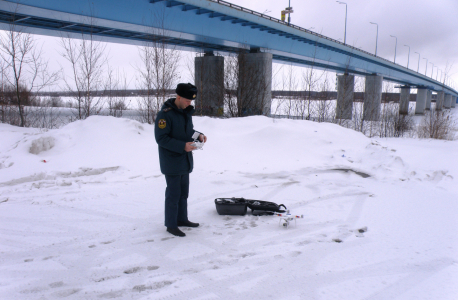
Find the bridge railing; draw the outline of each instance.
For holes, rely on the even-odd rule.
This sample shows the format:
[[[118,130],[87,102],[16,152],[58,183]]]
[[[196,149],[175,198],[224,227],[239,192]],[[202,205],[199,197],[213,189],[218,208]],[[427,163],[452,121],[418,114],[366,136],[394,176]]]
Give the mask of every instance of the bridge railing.
[[[386,62],[395,64],[391,61],[356,47],[343,43],[339,41],[317,33],[301,27],[296,25],[289,24],[286,22],[276,18],[260,13],[226,1],[222,0],[207,0],[213,2],[245,12],[255,15],[286,26],[311,34],[317,37],[325,39],[339,44],[357,51],[359,51],[382,60],[386,61]],[[395,65],[411,72],[415,72],[422,75],[424,75],[420,73],[415,71],[398,64]]]
[[[208,0],[208,1],[217,3],[223,5],[245,12],[261,17],[292,28],[308,33],[316,36],[342,45],[351,48],[365,53],[372,56],[377,57],[373,54],[364,50],[352,46],[347,44],[345,44],[339,41],[317,33],[293,24],[289,24],[286,22],[276,18],[257,12],[232,3],[227,2],[223,0]],[[377,58],[383,59],[389,62],[391,62],[383,58],[379,57]]]

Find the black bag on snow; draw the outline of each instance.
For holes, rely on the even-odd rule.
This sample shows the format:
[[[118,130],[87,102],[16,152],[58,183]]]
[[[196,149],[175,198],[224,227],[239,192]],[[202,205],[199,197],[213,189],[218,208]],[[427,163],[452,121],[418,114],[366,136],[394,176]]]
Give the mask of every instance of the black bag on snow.
[[[216,209],[219,215],[245,215],[247,211],[247,206],[251,209],[253,215],[272,215],[276,212],[285,212],[287,208],[282,204],[279,205],[275,203],[266,201],[256,200],[252,200],[241,198],[216,198],[215,201]],[[284,210],[281,209],[283,206]]]

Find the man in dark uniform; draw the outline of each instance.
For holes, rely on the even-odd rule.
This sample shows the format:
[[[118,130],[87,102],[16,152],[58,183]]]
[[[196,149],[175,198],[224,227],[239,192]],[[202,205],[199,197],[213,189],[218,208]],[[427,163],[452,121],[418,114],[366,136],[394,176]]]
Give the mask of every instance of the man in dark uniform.
[[[189,190],[189,174],[193,169],[193,160],[192,151],[197,148],[192,145],[193,141],[192,137],[195,132],[199,133],[199,140],[206,143],[207,137],[203,134],[194,130],[192,120],[192,115],[195,111],[190,102],[197,97],[197,89],[194,85],[181,83],[177,85],[176,92],[177,96],[166,101],[157,115],[155,126],[155,137],[158,144],[160,165],[161,171],[165,176],[167,185],[165,195],[165,224],[168,232],[176,236],[184,237],[185,233],[178,228],[179,226],[192,227],[198,227],[199,223],[193,223],[188,220],[187,209],[187,201]]]

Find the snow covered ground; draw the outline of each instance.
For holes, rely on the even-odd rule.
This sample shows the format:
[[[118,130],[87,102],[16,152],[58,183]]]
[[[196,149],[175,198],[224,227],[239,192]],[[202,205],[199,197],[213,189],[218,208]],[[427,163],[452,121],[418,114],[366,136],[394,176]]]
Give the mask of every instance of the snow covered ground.
[[[49,131],[0,125],[0,299],[201,299],[427,299],[458,300],[458,141],[403,139],[370,139],[360,133],[331,124],[297,120],[275,120],[263,117],[228,119],[195,118],[195,128],[209,136],[203,151],[195,151],[195,168],[192,174],[189,207],[190,220],[201,223],[200,228],[184,229],[188,236],[180,238],[169,235],[163,226],[164,178],[160,173],[153,127],[128,119],[96,116]],[[295,214],[304,214],[304,218],[286,230],[274,216],[219,216],[213,200],[218,197],[242,197],[283,203]]]

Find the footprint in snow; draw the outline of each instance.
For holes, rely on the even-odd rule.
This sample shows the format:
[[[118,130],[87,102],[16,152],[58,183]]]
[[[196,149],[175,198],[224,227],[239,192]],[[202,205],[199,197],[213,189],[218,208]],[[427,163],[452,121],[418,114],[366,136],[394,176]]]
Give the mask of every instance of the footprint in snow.
[[[156,282],[151,285],[145,286],[147,285],[138,285],[133,287],[134,292],[135,291],[142,292],[146,290],[156,290],[165,287],[174,283],[174,281],[163,281],[161,282]]]
[[[111,299],[114,298],[119,298],[123,296],[123,291],[113,291],[111,292],[107,292],[109,293],[102,294],[97,297],[101,298]]]
[[[131,274],[136,273],[142,269],[141,267],[135,267],[124,271],[125,274]]]
[[[367,232],[368,228],[367,227],[363,227],[356,230],[356,237],[364,237],[364,233]]]
[[[303,253],[300,251],[293,251],[288,254],[292,257],[297,257]]]
[[[68,290],[60,291],[53,294],[55,296],[63,298],[66,297],[70,296],[77,293],[81,291],[81,289],[70,289]]]
[[[48,285],[52,288],[56,288],[61,287],[65,284],[61,281],[57,282],[51,283]]]

